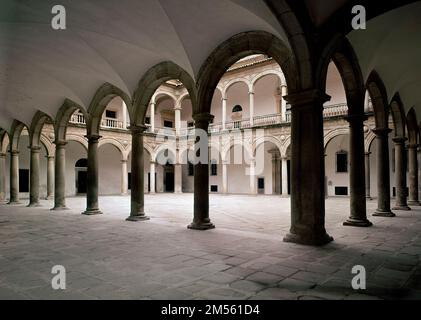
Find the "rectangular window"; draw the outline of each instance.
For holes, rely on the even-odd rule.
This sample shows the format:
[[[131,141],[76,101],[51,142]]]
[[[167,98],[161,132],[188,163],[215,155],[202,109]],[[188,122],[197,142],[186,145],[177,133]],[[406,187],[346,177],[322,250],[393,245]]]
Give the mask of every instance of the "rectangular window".
[[[167,128],[173,128],[173,123],[172,121],[164,120],[164,127]]]
[[[216,185],[211,185],[211,192],[218,192],[218,186]]]
[[[106,118],[110,118],[115,119],[117,118],[117,114],[116,111],[106,110]]]
[[[264,178],[258,178],[258,189],[264,189],[265,187],[265,185]]]
[[[211,176],[217,176],[217,164],[214,162],[212,162],[211,165]]]
[[[150,124],[150,117],[145,117],[145,124]]]
[[[193,164],[189,162],[188,165],[188,176],[194,176],[194,166]]]
[[[335,187],[335,195],[339,195],[344,196],[348,195],[348,187]]]
[[[188,128],[194,127],[194,122],[192,121],[188,121],[187,124]]]
[[[29,192],[29,170],[27,169],[19,169],[19,192]]]
[[[348,172],[348,154],[345,152],[338,152],[336,155],[336,172],[339,173],[344,173]]]

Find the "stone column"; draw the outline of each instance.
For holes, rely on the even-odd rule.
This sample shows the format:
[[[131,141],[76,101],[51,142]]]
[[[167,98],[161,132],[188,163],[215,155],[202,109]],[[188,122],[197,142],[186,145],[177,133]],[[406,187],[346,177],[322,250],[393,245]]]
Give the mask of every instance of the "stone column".
[[[51,210],[66,210],[65,199],[65,171],[66,167],[65,162],[65,147],[67,143],[66,141],[55,141],[56,148],[55,155],[55,182],[54,186],[55,190],[54,199],[54,208]]]
[[[222,129],[225,130],[226,128],[226,112],[227,102],[227,98],[222,98]]]
[[[46,200],[52,200],[54,197],[54,156],[47,156],[47,193]]]
[[[0,203],[5,202],[6,198],[6,154],[4,153],[0,153]]]
[[[123,125],[123,129],[127,129],[127,107],[124,101],[122,101],[122,117]]]
[[[178,136],[180,134],[181,126],[181,107],[177,105],[174,109],[175,113],[175,125],[176,135]]]
[[[128,193],[128,173],[127,164],[128,160],[124,159],[126,160],[121,160],[121,195],[127,195]]]
[[[188,227],[189,229],[200,230],[206,230],[215,228],[214,224],[210,221],[209,214],[209,163],[207,160],[206,163],[196,163],[194,169],[194,215],[192,223]],[[206,113],[193,115],[196,130],[201,130],[206,133],[206,141],[201,141],[199,137],[199,132],[196,132],[195,155],[200,149],[202,153],[204,148],[208,148],[209,142],[207,133],[208,131],[209,124],[213,118],[212,114]]]
[[[223,194],[227,194],[228,192],[228,177],[227,166],[228,166],[226,161],[223,161],[222,166],[222,192]]]
[[[418,166],[417,153],[418,145],[416,144],[409,144],[408,149],[408,154],[409,176],[409,196],[408,205],[413,206],[418,206],[420,205],[418,195],[418,183],[419,185],[418,176]]]
[[[372,200],[371,195],[371,182],[370,161],[370,152],[366,152],[365,155],[365,174],[366,192],[366,199]]]
[[[156,192],[156,187],[155,174],[156,170],[155,166],[155,162],[150,161],[150,192],[151,194],[155,194]]]
[[[152,133],[156,132],[155,131],[155,102],[152,102],[150,106],[151,107],[150,114],[151,130]]]
[[[250,126],[253,127],[254,123],[254,92],[252,91],[250,92],[249,93],[249,99],[250,115]]]
[[[19,151],[15,150],[11,150],[10,153],[11,157],[10,162],[10,197],[9,204],[18,204],[20,203],[19,198]]]
[[[418,196],[420,200],[421,198],[421,164],[420,166],[421,160],[421,148],[419,147],[417,148],[418,162]]]
[[[99,200],[98,202],[99,194],[99,185],[98,162],[98,143],[101,136],[97,135],[91,135],[87,136],[88,140],[88,153],[87,182],[87,209],[82,214],[86,215],[90,215],[103,214],[99,209]]]
[[[281,192],[281,174],[280,157],[280,153],[279,151],[275,149],[276,150],[270,150],[269,152],[272,156],[272,194],[280,194]]]
[[[41,148],[38,146],[30,147],[30,195],[29,193],[30,201],[27,207],[36,207],[40,206],[39,199],[40,169],[40,156]]]
[[[284,241],[310,245],[323,245],[334,240],[326,233],[325,226],[325,209],[324,186],[325,171],[324,160],[323,115],[323,103],[331,98],[318,90],[309,90],[298,93],[292,94],[285,97],[291,105],[292,116],[291,131],[291,223],[290,233],[284,239]]]
[[[377,177],[378,199],[378,207],[373,216],[394,217],[395,215],[390,208],[390,173],[389,150],[389,146],[388,135],[393,130],[386,128],[372,130],[375,135],[376,133],[377,152],[376,156],[377,160]]]
[[[288,197],[288,174],[287,163],[288,159],[286,157],[282,157],[281,162],[282,170],[281,168],[282,174],[282,195],[286,197]]]
[[[250,177],[250,195],[257,195],[257,190],[255,169],[256,167],[256,161],[255,159],[251,159],[250,162],[249,175],[250,173],[249,179]]]
[[[350,181],[350,216],[347,221],[344,222],[344,226],[367,227],[372,226],[372,223],[367,219],[366,210],[365,177],[364,134],[364,125],[363,123],[366,118],[364,114],[350,115],[346,118],[350,125],[349,135],[350,159],[350,171],[349,175]]]
[[[406,211],[411,210],[408,206],[407,201],[406,179],[405,148],[405,141],[408,139],[404,137],[394,137],[393,140],[395,147],[395,173],[396,195],[396,201],[395,206],[392,210],[402,210]]]
[[[281,118],[283,122],[286,121],[286,106],[287,102],[284,97],[287,95],[287,86],[283,85],[281,87],[281,97],[282,95],[281,102]]]
[[[145,126],[131,126],[130,128],[132,135],[131,178],[131,211],[130,216],[125,220],[135,222],[149,220],[144,211],[144,141],[144,137],[143,133],[148,128]]]
[[[174,166],[174,178],[175,186],[174,190],[176,194],[181,194],[182,192],[182,165],[178,163],[177,162]]]

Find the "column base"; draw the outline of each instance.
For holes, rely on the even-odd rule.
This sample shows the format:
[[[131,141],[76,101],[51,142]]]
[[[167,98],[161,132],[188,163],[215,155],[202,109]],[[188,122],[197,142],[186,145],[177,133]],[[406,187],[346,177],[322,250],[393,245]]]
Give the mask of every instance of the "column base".
[[[203,231],[206,230],[215,229],[215,225],[209,221],[210,222],[202,222],[196,223],[198,222],[193,222],[189,225],[187,227],[188,229],[195,230],[199,230]]]
[[[373,224],[367,219],[362,220],[351,218],[350,218],[342,224],[344,225],[343,226],[361,227],[371,227]]]
[[[26,206],[29,207],[40,207],[43,206],[39,203],[30,203]]]
[[[87,210],[83,212],[82,211],[82,215],[95,215],[104,214],[98,209],[95,209],[91,210]]]
[[[289,232],[283,239],[284,242],[290,243],[294,243],[303,245],[320,246],[326,245],[334,240],[331,236],[326,233],[318,234],[302,235]]]
[[[373,215],[373,216],[378,217],[396,217],[396,213],[395,215],[392,211],[382,211],[378,209],[377,209]]]
[[[49,210],[54,211],[63,211],[68,210],[70,209],[65,206],[57,206]]]
[[[366,196],[366,200],[373,200],[373,198],[369,196]]]
[[[45,197],[45,200],[53,200],[54,198],[54,196],[49,196]]]
[[[16,200],[7,202],[8,205],[18,205],[23,204],[19,201],[14,201]]]
[[[408,201],[408,206],[419,206],[421,205],[419,201],[411,200]]]
[[[392,208],[392,210],[403,211],[411,211],[411,208],[408,206],[396,206]]]
[[[131,215],[125,220],[128,221],[133,222],[146,221],[150,220],[150,217],[149,217],[144,214],[142,215]]]

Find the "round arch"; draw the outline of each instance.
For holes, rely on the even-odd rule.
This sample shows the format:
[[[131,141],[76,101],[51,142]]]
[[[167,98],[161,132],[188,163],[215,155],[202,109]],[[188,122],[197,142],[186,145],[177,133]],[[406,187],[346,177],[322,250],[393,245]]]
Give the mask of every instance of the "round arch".
[[[339,136],[342,135],[348,135],[349,133],[349,128],[338,128],[328,132],[324,137],[324,149],[326,150],[328,146],[328,145],[334,138]]]
[[[254,141],[252,148],[252,155],[255,156],[258,148],[266,143],[270,142],[271,143],[276,146],[279,151],[281,154],[282,156],[282,148],[283,150],[282,142],[277,138],[273,136],[263,136],[265,137],[258,138],[258,139]]]
[[[266,70],[258,74],[253,78],[251,80],[251,84],[252,88],[254,87],[256,83],[264,77],[269,75],[273,75],[277,76],[280,81],[280,85],[282,86],[286,86],[286,81],[285,76],[283,73],[283,72],[276,70]]]
[[[89,119],[88,113],[81,106],[74,102],[69,99],[66,99],[63,104],[58,111],[56,116],[54,125],[55,135],[55,141],[66,141],[66,134],[69,120],[74,112],[78,110],[83,113],[85,119]]]
[[[19,149],[19,140],[23,131],[23,130],[28,128],[28,126],[21,122],[17,120],[14,120],[11,127],[10,134],[10,150],[14,151],[18,151]]]
[[[228,162],[228,161],[230,157],[230,153],[231,149],[237,147],[235,146],[240,146],[246,153],[247,151],[247,155],[251,158],[253,157],[253,151],[252,146],[246,144],[241,141],[233,141],[233,142],[226,145],[222,148],[221,152],[221,158],[222,162]],[[245,154],[242,154],[242,158],[244,155]]]
[[[222,96],[226,98],[227,97],[227,93],[232,86],[236,84],[241,83],[245,84],[248,90],[248,92],[252,92],[253,89],[252,84],[248,79],[242,78],[237,78],[230,80],[224,87],[222,92]]]
[[[123,145],[119,140],[112,138],[101,138],[99,141],[98,148],[100,148],[105,145],[111,145],[117,149],[120,152],[121,160],[125,160],[124,156],[125,154],[125,149]]]
[[[48,115],[40,111],[37,111],[32,120],[31,125],[29,131],[30,146],[33,147],[39,147],[41,138],[41,134],[44,124],[47,122],[53,123],[53,122],[52,118]]]
[[[398,137],[406,137],[406,118],[402,102],[398,93],[396,93],[393,97],[391,102],[390,105],[390,111],[392,115],[393,122],[395,131],[395,136]]]
[[[53,143],[52,143],[50,139],[43,134],[41,134],[40,137],[40,141],[44,146],[45,147],[47,152],[47,156],[52,157],[50,156],[54,156],[55,152],[55,147]]]
[[[82,145],[86,152],[88,152],[88,143],[87,139],[79,135],[73,134],[69,134],[65,136],[65,141],[74,141],[79,143]]]
[[[366,83],[366,87],[370,96],[373,106],[375,116],[375,120],[376,128],[388,128],[389,124],[388,120],[389,116],[388,98],[386,88],[382,80],[377,72],[374,69],[370,74],[368,78]]]
[[[369,153],[371,149],[372,144],[376,138],[376,135],[371,131],[366,135],[365,140],[365,153]]]
[[[412,108],[408,111],[407,118],[407,125],[409,144],[416,145],[419,141],[418,136],[419,138],[419,132],[418,123],[415,110]]]

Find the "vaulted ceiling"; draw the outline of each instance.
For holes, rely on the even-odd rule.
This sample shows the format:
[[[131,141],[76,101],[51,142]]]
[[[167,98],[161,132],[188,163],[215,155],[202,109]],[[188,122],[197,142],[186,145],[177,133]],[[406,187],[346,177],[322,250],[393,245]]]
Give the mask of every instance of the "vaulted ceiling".
[[[60,4],[67,9],[67,29],[56,31],[51,28],[51,8],[58,3],[53,0],[1,0],[0,8],[0,127],[9,129],[14,118],[29,125],[34,114],[40,110],[54,117],[66,97],[86,108],[99,86],[106,82],[113,84],[131,96],[143,74],[152,66],[162,61],[171,60],[183,68],[195,79],[201,66],[214,48],[230,37],[243,31],[260,30],[270,32],[288,44],[288,37],[270,3],[278,0],[191,0],[61,0]],[[377,69],[391,92],[399,90],[408,106],[418,105],[421,97],[418,91],[420,65],[417,59],[421,49],[417,36],[420,32],[420,4],[416,3],[381,15],[371,20],[366,31],[353,31],[348,36],[355,48],[365,76],[373,69]],[[295,11],[299,19],[309,19],[302,24],[322,27],[334,19],[337,12],[350,5],[350,0],[306,0],[302,1],[287,1]]]

